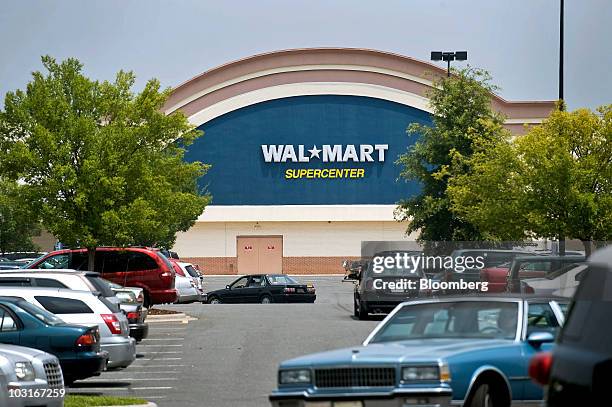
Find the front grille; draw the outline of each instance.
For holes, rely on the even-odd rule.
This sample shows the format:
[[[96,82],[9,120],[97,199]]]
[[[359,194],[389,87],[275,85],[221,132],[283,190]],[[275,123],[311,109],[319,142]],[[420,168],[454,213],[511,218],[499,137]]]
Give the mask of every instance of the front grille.
[[[47,379],[48,384],[50,388],[59,388],[63,387],[63,381],[62,372],[60,366],[56,363],[53,362],[49,363],[44,363],[44,369]]]
[[[396,369],[383,367],[356,367],[352,368],[315,369],[315,386],[319,388],[361,387],[385,387],[394,386],[396,382]]]

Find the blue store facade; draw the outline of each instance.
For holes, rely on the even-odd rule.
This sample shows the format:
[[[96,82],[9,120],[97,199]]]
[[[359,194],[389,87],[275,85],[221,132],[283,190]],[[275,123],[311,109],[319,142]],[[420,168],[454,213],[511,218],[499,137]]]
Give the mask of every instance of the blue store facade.
[[[180,235],[175,248],[181,256],[199,265],[209,274],[228,274],[264,272],[283,272],[291,274],[319,274],[342,273],[342,260],[359,257],[361,241],[415,239],[404,234],[407,225],[394,220],[394,210],[398,201],[418,193],[417,183],[399,180],[398,156],[418,139],[418,135],[407,135],[406,128],[413,123],[431,125],[431,110],[426,96],[435,78],[445,74],[441,68],[407,57],[370,50],[325,48],[282,51],[254,56],[215,68],[176,87],[165,108],[168,114],[180,109],[205,134],[188,149],[187,158],[211,164],[211,169],[200,181],[201,190],[212,195],[212,202],[189,231]],[[539,122],[554,105],[549,102],[508,102],[492,94],[492,106],[508,116],[506,127],[519,134],[524,124]]]

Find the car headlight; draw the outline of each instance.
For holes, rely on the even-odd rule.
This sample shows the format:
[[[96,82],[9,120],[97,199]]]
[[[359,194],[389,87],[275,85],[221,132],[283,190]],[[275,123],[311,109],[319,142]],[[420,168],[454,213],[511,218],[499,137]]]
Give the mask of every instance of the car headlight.
[[[17,378],[22,381],[33,381],[36,377],[34,369],[30,362],[16,362],[14,370]]]
[[[450,381],[450,371],[447,364],[445,363],[438,365],[433,365],[407,366],[402,368],[402,382],[427,381]]]
[[[306,369],[298,369],[296,370],[281,370],[279,376],[279,380],[280,384],[288,384],[311,383],[311,374],[310,370]]]

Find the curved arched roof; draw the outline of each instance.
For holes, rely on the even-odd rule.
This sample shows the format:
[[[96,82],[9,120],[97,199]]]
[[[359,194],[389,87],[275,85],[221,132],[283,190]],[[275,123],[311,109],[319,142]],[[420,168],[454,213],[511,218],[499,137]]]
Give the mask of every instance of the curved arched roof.
[[[374,97],[393,101],[429,111],[427,92],[432,86],[432,80],[446,74],[445,70],[430,63],[397,54],[367,49],[345,48],[309,48],[277,51],[256,55],[228,63],[207,71],[185,82],[174,89],[164,108],[167,113],[180,109],[187,115],[193,124],[199,125],[228,112],[259,102],[286,97],[304,95],[338,94]],[[554,107],[554,101],[508,101],[492,93],[492,107],[507,116],[506,126],[519,133],[525,123],[539,123]]]

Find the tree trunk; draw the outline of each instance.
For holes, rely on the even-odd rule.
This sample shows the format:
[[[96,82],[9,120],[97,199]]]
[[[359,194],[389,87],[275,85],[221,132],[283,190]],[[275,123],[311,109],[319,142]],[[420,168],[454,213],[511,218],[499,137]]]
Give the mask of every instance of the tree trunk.
[[[589,258],[592,252],[593,248],[593,244],[592,240],[582,240],[583,246],[584,244],[585,253],[585,257],[588,258]]]
[[[88,270],[91,271],[95,271],[95,261],[96,247],[92,247],[94,248],[87,248],[88,260]]]
[[[566,250],[566,241],[565,236],[564,234],[560,234],[559,237],[558,255],[563,256],[565,256]]]

